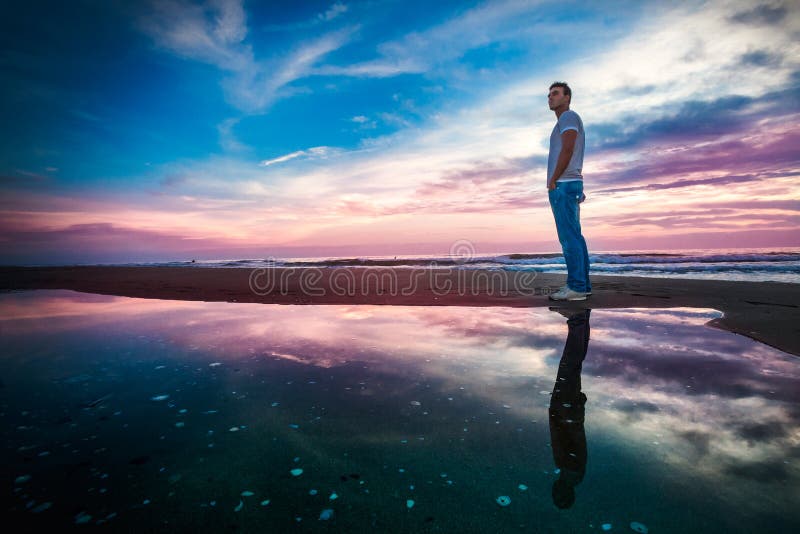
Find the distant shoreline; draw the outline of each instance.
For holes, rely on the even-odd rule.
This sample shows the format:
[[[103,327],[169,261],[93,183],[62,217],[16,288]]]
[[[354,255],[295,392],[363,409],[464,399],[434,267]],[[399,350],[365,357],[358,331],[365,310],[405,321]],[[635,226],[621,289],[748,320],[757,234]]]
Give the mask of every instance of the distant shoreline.
[[[778,250],[768,249],[654,251],[590,252],[590,270],[593,275],[647,277],[698,280],[721,280],[726,281],[800,283],[800,248]],[[314,268],[337,269],[353,267],[372,268],[490,270],[546,273],[565,275],[566,267],[562,253],[499,253],[479,254],[467,246],[465,254],[425,255],[317,257],[257,257],[206,259],[192,259],[146,262],[54,264],[6,264],[7,267],[181,267],[222,269],[233,268]]]
[[[560,274],[486,270],[409,269],[344,267],[334,269],[286,268],[259,269],[248,268],[202,269],[191,267],[136,267],[76,266],[72,267],[0,267],[0,290],[67,289],[84,292],[129,297],[177,300],[273,303],[277,304],[447,306],[500,306],[523,307],[564,306],[575,308],[656,308],[679,307],[712,308],[723,312],[724,317],[711,321],[710,325],[749,337],[794,355],[800,356],[800,284],[772,282],[741,282],[620,276],[592,276],[593,294],[587,301],[564,303],[550,301],[547,294],[564,284],[565,276]]]

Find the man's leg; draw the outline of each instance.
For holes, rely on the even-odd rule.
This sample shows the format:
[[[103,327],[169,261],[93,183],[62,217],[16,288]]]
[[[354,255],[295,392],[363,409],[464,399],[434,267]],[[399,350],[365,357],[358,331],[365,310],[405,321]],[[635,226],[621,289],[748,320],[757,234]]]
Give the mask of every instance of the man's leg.
[[[581,240],[583,252],[584,264],[585,282],[586,292],[591,292],[592,290],[589,274],[590,265],[589,260],[589,255],[587,246],[584,238],[581,234]]]
[[[586,292],[590,292],[592,291],[590,279],[589,274],[590,265],[589,260],[589,255],[588,250],[585,239],[581,233],[580,238],[580,242],[582,247],[584,270],[585,278],[585,282]],[[578,207],[578,217],[580,217],[580,207]]]
[[[585,277],[586,291],[590,293],[592,290],[590,278],[589,274],[590,268],[589,256],[588,249],[585,240],[581,233],[581,241],[583,252],[585,273]],[[580,204],[586,199],[585,195],[583,191],[583,183],[579,182],[581,185],[581,190],[580,197],[578,203],[578,219],[580,222]]]
[[[567,286],[574,291],[585,292],[590,290],[587,283],[588,279],[588,253],[586,245],[581,233],[578,202],[582,192],[582,182],[557,182],[556,189],[549,191],[549,199],[554,216],[559,239],[564,256],[567,269]]]

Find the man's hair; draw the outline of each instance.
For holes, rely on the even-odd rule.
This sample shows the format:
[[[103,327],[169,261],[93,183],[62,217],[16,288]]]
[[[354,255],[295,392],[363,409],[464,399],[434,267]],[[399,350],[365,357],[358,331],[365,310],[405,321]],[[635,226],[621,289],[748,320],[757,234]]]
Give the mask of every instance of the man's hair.
[[[570,103],[571,101],[571,93],[572,95],[571,89],[566,82],[563,82],[557,81],[553,83],[552,83],[548,90],[551,90],[555,87],[559,87],[563,89],[563,91],[564,95],[570,97]]]

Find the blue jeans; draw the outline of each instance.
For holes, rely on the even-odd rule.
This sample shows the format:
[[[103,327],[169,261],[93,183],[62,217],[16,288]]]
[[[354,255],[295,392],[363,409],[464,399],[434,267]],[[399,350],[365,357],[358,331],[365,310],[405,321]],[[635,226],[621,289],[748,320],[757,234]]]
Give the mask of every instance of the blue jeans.
[[[589,257],[585,240],[581,233],[579,201],[583,194],[583,181],[557,182],[555,189],[549,191],[549,200],[555,220],[559,241],[561,245],[567,269],[567,285],[571,290],[581,292],[591,292],[591,285],[589,277]]]

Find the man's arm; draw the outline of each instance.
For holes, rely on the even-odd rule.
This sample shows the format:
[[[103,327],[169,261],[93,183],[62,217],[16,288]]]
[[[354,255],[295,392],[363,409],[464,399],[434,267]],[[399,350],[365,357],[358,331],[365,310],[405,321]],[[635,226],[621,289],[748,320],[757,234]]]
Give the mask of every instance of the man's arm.
[[[548,182],[548,189],[553,190],[556,186],[556,182],[561,176],[568,166],[574,151],[576,141],[578,133],[575,129],[570,129],[563,132],[561,135],[562,146],[555,169],[552,176]]]

